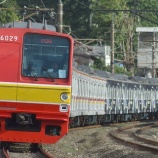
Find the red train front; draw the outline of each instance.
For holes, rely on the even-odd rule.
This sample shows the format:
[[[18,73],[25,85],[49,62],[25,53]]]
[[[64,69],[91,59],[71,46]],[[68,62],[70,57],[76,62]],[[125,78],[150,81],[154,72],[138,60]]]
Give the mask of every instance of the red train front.
[[[70,36],[53,31],[43,30],[39,28],[11,28],[16,26],[14,23],[12,26],[8,24],[9,28],[0,28],[0,141],[19,142],[46,143],[55,143],[68,132],[69,108],[71,98],[72,64],[73,41]],[[25,23],[24,23],[15,23],[19,27],[31,27]]]

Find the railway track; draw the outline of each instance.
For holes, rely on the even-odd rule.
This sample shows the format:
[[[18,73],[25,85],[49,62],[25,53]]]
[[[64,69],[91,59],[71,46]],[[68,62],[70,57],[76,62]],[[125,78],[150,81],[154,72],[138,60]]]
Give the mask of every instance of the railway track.
[[[158,126],[158,125],[157,121],[156,123],[151,123],[137,124],[125,127],[123,127],[113,131],[110,132],[111,136],[120,141],[123,143],[127,144],[131,146],[133,146],[137,148],[140,148],[154,152],[158,152],[158,142],[153,140],[152,140],[142,137],[139,135],[142,131],[152,128],[156,126]]]
[[[129,122],[115,123],[111,123],[103,125],[92,125],[80,127],[71,128],[70,127],[69,132],[80,130],[88,129],[97,128],[111,126],[117,127],[123,125],[131,124],[134,125],[132,124],[136,125],[136,124],[141,122],[139,121],[135,121],[133,122]]]
[[[80,130],[89,129],[102,127],[102,125],[92,125],[94,126],[91,125],[89,126],[87,126],[74,128],[69,129],[69,132]]]
[[[15,147],[17,148],[9,148],[5,146],[3,146],[0,150],[0,158],[54,158],[50,155],[40,147],[35,150],[37,151],[28,150],[28,145],[27,148],[24,144],[25,148],[24,146],[22,151],[21,148],[19,152],[18,150],[18,146]],[[21,144],[20,142],[19,145]]]
[[[144,127],[138,130],[133,133],[134,134],[134,138],[135,137],[138,139],[151,144],[157,146],[158,146],[158,142],[150,139],[148,138],[142,137],[140,134],[144,131],[149,129],[152,128],[158,127],[158,124],[154,124],[156,125],[152,125],[150,126]]]

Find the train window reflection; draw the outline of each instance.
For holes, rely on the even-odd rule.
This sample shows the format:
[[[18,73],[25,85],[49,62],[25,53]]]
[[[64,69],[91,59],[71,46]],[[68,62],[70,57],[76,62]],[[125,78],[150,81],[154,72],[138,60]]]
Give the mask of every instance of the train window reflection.
[[[31,34],[27,34],[29,35],[25,35],[24,39],[23,54],[23,55],[22,76],[32,76],[48,78],[67,78],[68,75],[69,63],[70,41],[66,38],[54,36],[43,35]]]

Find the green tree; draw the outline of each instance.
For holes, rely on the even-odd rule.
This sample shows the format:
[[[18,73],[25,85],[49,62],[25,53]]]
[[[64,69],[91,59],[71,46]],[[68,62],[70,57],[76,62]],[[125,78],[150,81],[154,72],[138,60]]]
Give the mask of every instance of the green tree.
[[[100,38],[105,40],[104,43],[110,45],[111,43],[110,33],[111,31],[111,22],[113,21],[115,25],[115,58],[124,60],[125,65],[127,70],[134,72],[134,65],[136,57],[137,43],[137,34],[135,31],[137,26],[155,26],[157,25],[151,22],[153,21],[157,23],[158,12],[136,12],[136,10],[146,10],[144,9],[151,10],[158,10],[158,1],[156,0],[111,0],[107,1],[103,0],[61,0],[64,5],[64,25],[70,25],[72,30],[71,35],[76,38]],[[22,1],[20,0],[8,0],[7,3],[3,4],[2,7],[11,7],[18,6],[22,8],[24,6],[36,8],[34,7],[38,6],[41,8],[53,8],[55,12],[54,13],[54,17],[50,17],[50,13],[44,13],[46,14],[41,13],[33,17],[35,21],[39,22],[43,22],[43,17],[48,20],[50,24],[56,24],[56,16],[57,10],[58,0],[51,1],[41,0],[43,1],[35,0]],[[14,21],[17,17],[17,12],[12,10],[4,11],[1,10],[0,19],[1,23],[8,21]],[[96,9],[113,10],[117,10],[121,9],[131,10],[131,12],[118,12],[112,11],[106,12],[96,11]],[[22,19],[23,12],[18,12]],[[63,32],[67,33],[66,27]],[[30,14],[28,11],[26,15]]]
[[[141,12],[136,12],[137,14],[132,13],[137,16],[138,16],[139,20],[137,24],[138,26],[149,27],[157,27],[157,22],[158,14],[157,9],[158,11],[158,1],[156,0],[147,0],[149,1],[143,0],[139,0],[139,1],[137,0],[135,4],[135,8],[139,10],[148,10],[146,13],[145,11]],[[152,12],[148,12],[149,10]],[[132,3],[131,5],[133,5]]]
[[[66,0],[64,3],[64,21],[65,25],[70,25],[72,30],[72,36],[79,38],[85,38],[90,37],[90,30],[89,23],[90,10],[91,0]]]
[[[104,70],[105,70],[104,62],[99,58],[96,58],[94,61],[94,63],[92,67],[95,69]]]
[[[14,9],[13,8],[16,8],[17,6],[17,4],[15,0],[7,0],[5,3],[1,4],[1,8],[4,8],[2,9],[0,9],[0,23],[2,24],[8,22],[10,22],[18,20],[18,14],[16,10]],[[8,9],[6,8],[11,8],[13,9]],[[5,7],[6,9],[4,9]]]
[[[92,67],[92,68],[101,70],[111,72],[111,67],[109,66],[105,66],[103,61],[99,58],[97,59],[95,59],[94,64]],[[118,66],[119,65],[114,65],[114,73],[120,74],[124,74],[130,76],[133,74],[129,72],[129,70],[128,72],[126,68]]]

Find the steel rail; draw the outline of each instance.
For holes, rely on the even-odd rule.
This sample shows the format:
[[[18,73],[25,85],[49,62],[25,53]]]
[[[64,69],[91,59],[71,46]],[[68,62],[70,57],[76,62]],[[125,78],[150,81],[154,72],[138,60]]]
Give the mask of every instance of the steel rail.
[[[41,154],[45,156],[45,158],[55,158],[52,156],[44,150],[41,148],[39,148]]]
[[[3,147],[1,153],[2,158],[10,158],[10,156],[8,154],[8,150]]]
[[[142,127],[143,126],[147,126],[145,127],[143,128],[146,129],[147,129],[147,127],[148,125],[148,129],[151,128],[153,126],[153,122],[152,125],[150,122],[149,124],[135,125],[126,127],[120,128],[116,130],[111,131],[110,134],[111,136],[117,140],[118,140],[129,145],[135,146],[136,147],[140,147],[151,151],[158,152],[158,145],[157,147],[153,146],[152,147],[150,142],[150,144],[142,144],[139,142],[139,143],[128,140],[120,137],[118,133],[120,133],[126,130],[128,130],[134,128]],[[144,141],[148,143],[146,139],[145,141],[142,137],[141,139],[143,142],[144,143]],[[137,130],[138,131],[141,129]],[[133,134],[134,136],[134,133]]]
[[[151,140],[151,139],[140,136],[140,133],[145,130],[147,130],[151,128],[157,127],[158,125],[158,124],[154,124],[156,125],[152,125],[147,127],[142,128],[138,130],[133,133],[134,137],[135,137],[140,140],[146,142],[146,143],[158,146],[158,141]]]
[[[52,156],[43,149],[41,148],[43,147],[39,147],[36,152],[29,152],[31,151],[27,152],[22,151],[20,152],[16,151],[12,152],[10,152],[4,145],[0,151],[0,158],[7,158],[22,157],[20,156],[27,158],[37,157],[40,158],[55,158]]]

